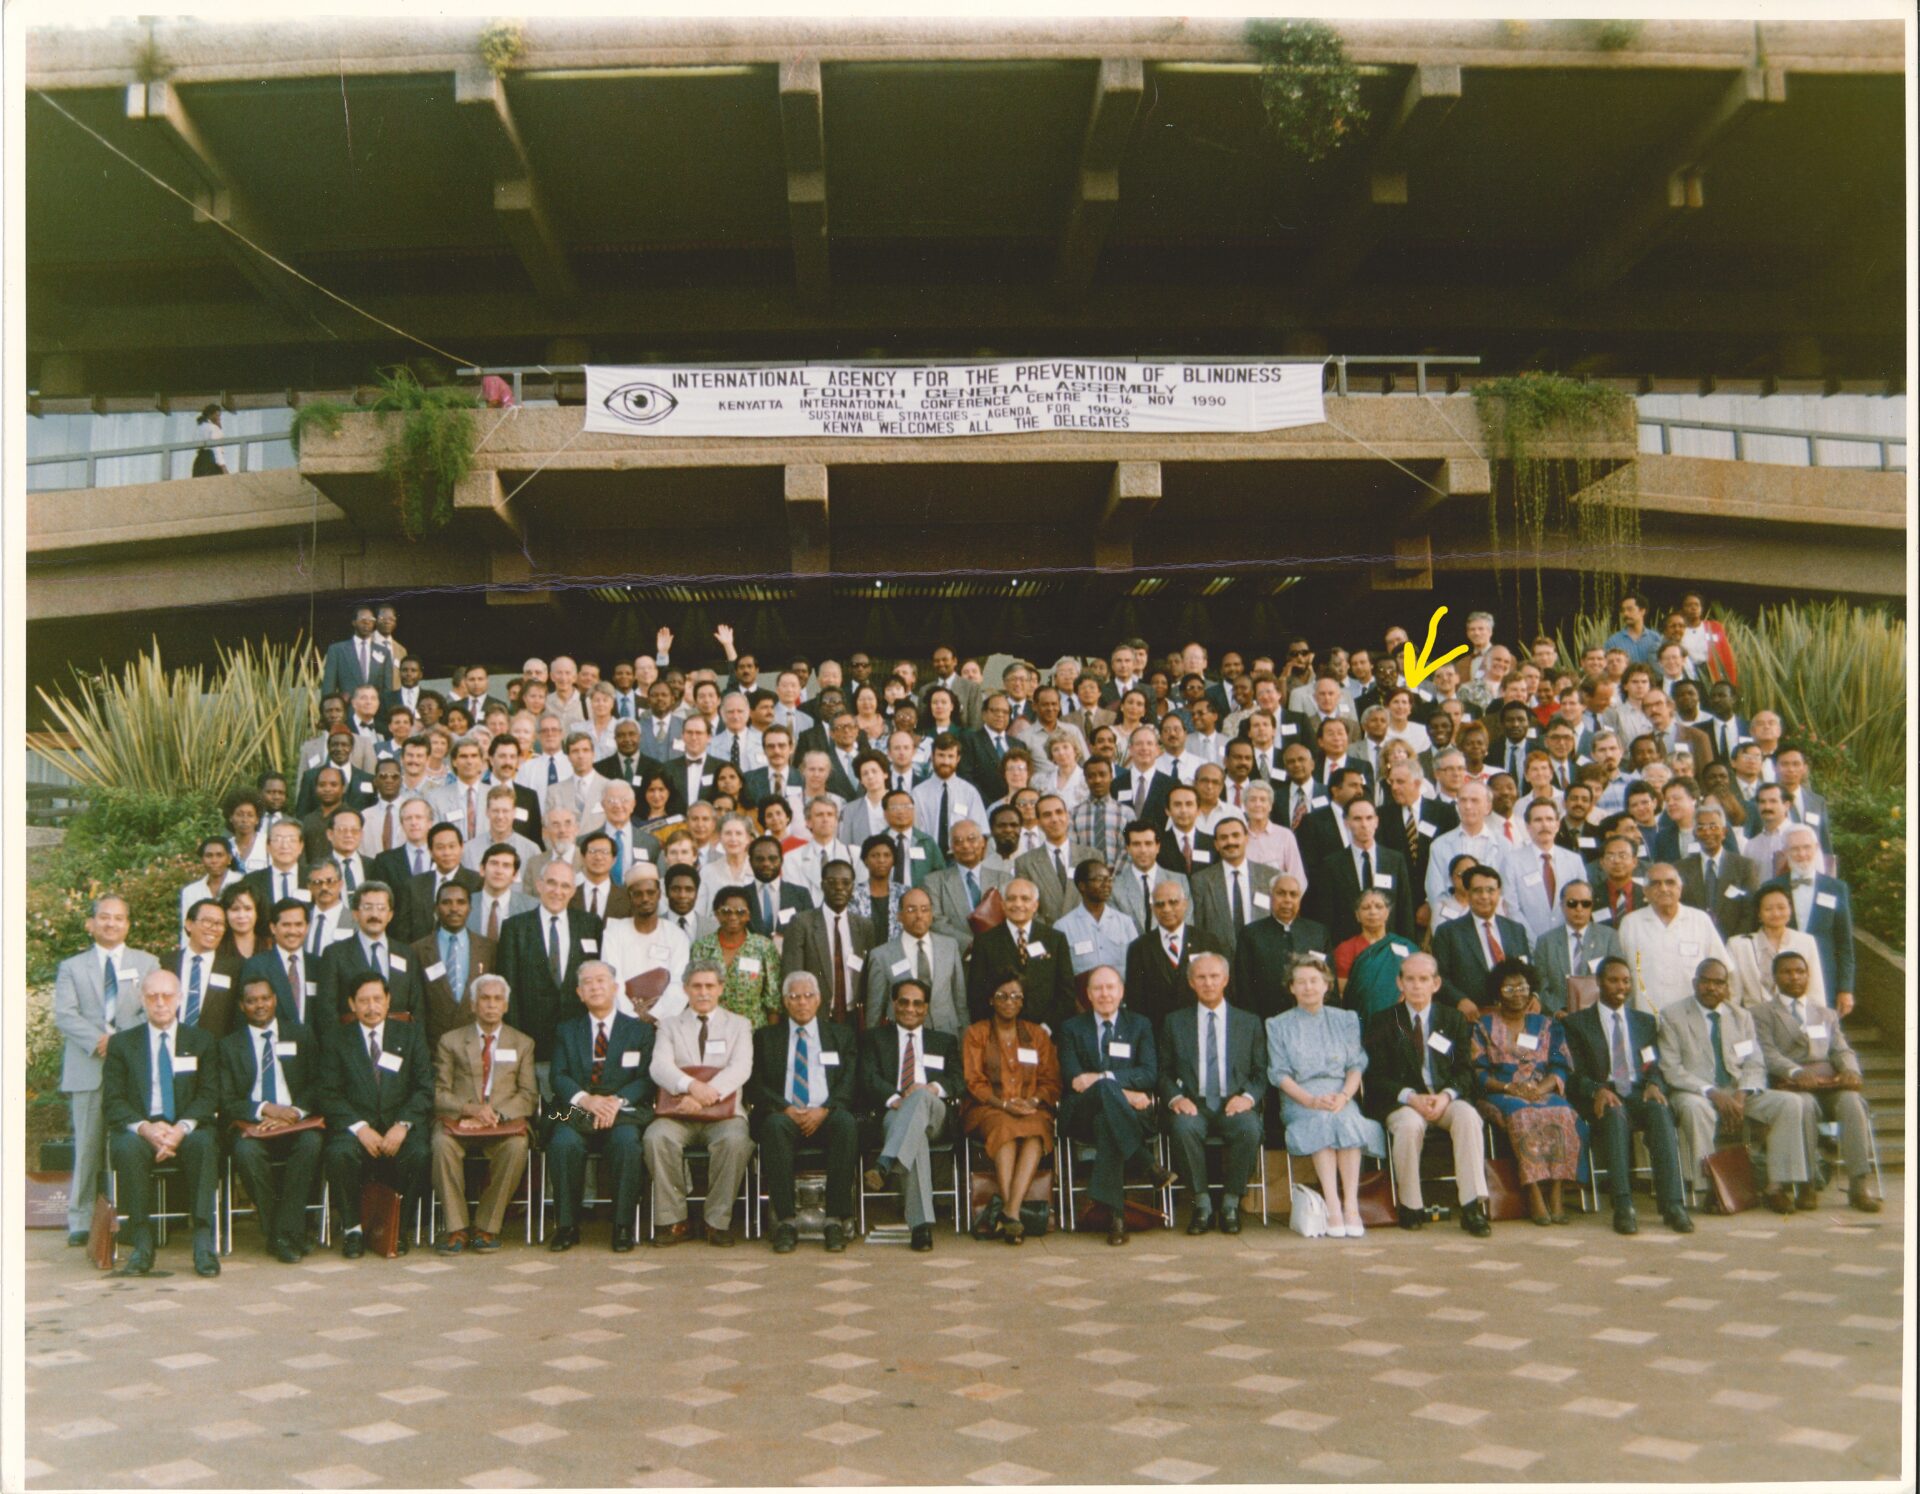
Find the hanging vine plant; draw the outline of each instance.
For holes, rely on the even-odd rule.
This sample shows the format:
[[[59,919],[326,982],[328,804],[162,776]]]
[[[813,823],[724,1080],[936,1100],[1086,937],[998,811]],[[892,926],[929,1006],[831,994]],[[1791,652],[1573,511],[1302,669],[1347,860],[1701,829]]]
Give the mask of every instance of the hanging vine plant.
[[[410,367],[400,365],[378,372],[379,394],[364,408],[379,416],[388,438],[382,454],[382,472],[390,484],[402,533],[415,541],[443,528],[451,521],[455,488],[472,471],[474,452],[474,411],[478,402],[471,392],[455,385],[423,384]],[[296,458],[307,433],[338,434],[344,416],[363,407],[316,399],[297,408],[289,435]],[[401,417],[397,424],[387,418],[395,414]]]
[[[1523,614],[1523,556],[1531,555],[1534,626],[1545,623],[1543,572],[1549,535],[1572,550],[1580,584],[1579,607],[1610,614],[1629,585],[1640,533],[1635,462],[1620,464],[1609,450],[1632,425],[1634,402],[1625,391],[1556,374],[1534,372],[1477,383],[1473,391],[1490,459],[1509,465],[1510,486],[1495,481],[1489,504],[1489,539],[1497,581],[1511,570],[1516,618]],[[1559,449],[1552,455],[1541,454],[1549,443]]]
[[[1369,113],[1360,101],[1359,75],[1337,33],[1322,22],[1307,20],[1261,20],[1249,21],[1245,35],[1261,65],[1259,92],[1263,109],[1282,150],[1309,165],[1324,160],[1363,125]]]
[[[482,31],[479,43],[479,50],[483,61],[496,78],[503,77],[520,62],[525,50],[524,24],[518,20],[496,20]]]

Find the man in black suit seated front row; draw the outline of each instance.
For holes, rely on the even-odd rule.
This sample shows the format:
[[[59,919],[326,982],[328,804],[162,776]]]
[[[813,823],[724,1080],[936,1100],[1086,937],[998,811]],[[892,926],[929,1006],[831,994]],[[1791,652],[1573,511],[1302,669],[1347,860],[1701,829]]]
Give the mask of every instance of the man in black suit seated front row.
[[[599,1155],[609,1175],[613,1214],[612,1251],[625,1254],[634,1248],[637,1211],[645,1170],[642,1136],[653,1117],[654,1084],[650,1072],[656,1033],[655,1025],[616,1010],[615,970],[603,961],[591,960],[580,967],[576,986],[584,1011],[558,1023],[550,1078],[555,1101],[568,1104],[564,1119],[554,1127],[546,1148],[558,1223],[547,1249],[563,1253],[580,1242],[579,1217],[584,1196],[586,1158]]]
[[[1224,1234],[1240,1233],[1240,1202],[1253,1172],[1262,1139],[1261,1105],[1267,1091],[1267,1052],[1263,1022],[1252,1014],[1225,1002],[1229,966],[1223,955],[1200,952],[1189,963],[1188,978],[1196,1003],[1169,1015],[1161,1028],[1165,1053],[1159,1070],[1159,1091],[1168,1108],[1167,1122],[1178,1175],[1189,1179],[1194,1200],[1187,1233],[1196,1236],[1213,1227],[1215,1215],[1207,1180],[1204,1141],[1215,1136],[1223,1141],[1222,1195],[1217,1225]]]
[[[365,1254],[360,1205],[361,1184],[369,1167],[401,1196],[398,1252],[405,1255],[413,1206],[425,1196],[429,1184],[431,1123],[434,1111],[434,1073],[422,1024],[389,1021],[390,992],[386,981],[371,968],[358,971],[346,996],[353,1021],[326,1043],[322,1056],[322,1090],[328,1134],[322,1158],[334,1205],[342,1222],[342,1256],[353,1260]]]
[[[926,1252],[934,1248],[931,1145],[949,1134],[959,1108],[950,1102],[964,1086],[959,1038],[927,1024],[931,994],[923,982],[909,976],[891,988],[893,1020],[870,1027],[861,1040],[859,1088],[870,1106],[877,1103],[882,1136],[878,1158],[864,1176],[869,1191],[882,1193],[895,1186],[901,1195],[913,1251]]]
[[[269,1253],[282,1263],[297,1264],[307,1253],[306,1212],[320,1165],[323,1135],[319,1129],[288,1130],[320,1112],[319,1083],[320,1055],[313,1032],[282,1012],[274,983],[263,972],[243,982],[239,1004],[241,1023],[221,1041],[217,1057],[223,1123],[234,1128],[231,1152],[234,1169],[245,1186]],[[285,1164],[277,1185],[272,1163]],[[256,1128],[260,1135],[242,1135],[239,1128]]]
[[[744,1090],[774,1218],[773,1250],[788,1254],[798,1246],[795,1159],[800,1146],[812,1144],[824,1147],[826,1167],[825,1249],[837,1253],[845,1249],[848,1223],[854,1213],[854,1190],[859,1168],[859,1133],[855,1105],[858,1071],[855,1029],[820,1017],[821,992],[817,979],[807,971],[789,973],[782,982],[783,1017],[753,1033],[753,1068]]]
[[[1088,1192],[1108,1213],[1107,1244],[1121,1247],[1129,1242],[1123,1202],[1127,1164],[1147,1153],[1146,1171],[1156,1189],[1168,1186],[1177,1179],[1147,1152],[1154,1090],[1159,1067],[1152,1024],[1145,1016],[1120,1009],[1124,990],[1120,973],[1108,965],[1090,971],[1086,993],[1091,1010],[1071,1016],[1060,1028],[1057,1045],[1063,1091],[1059,1110],[1060,1132],[1071,1142],[1092,1142],[1096,1155]]]

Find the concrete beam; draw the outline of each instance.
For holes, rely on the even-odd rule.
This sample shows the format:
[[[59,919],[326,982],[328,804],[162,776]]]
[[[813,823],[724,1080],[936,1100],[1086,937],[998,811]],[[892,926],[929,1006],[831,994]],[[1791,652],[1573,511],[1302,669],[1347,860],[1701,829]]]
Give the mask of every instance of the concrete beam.
[[[790,229],[795,263],[796,287],[802,303],[823,306],[830,294],[830,275],[821,70],[818,60],[782,61],[778,75]]]
[[[1612,205],[1590,245],[1568,266],[1562,278],[1562,294],[1571,299],[1587,298],[1617,284],[1690,214],[1705,206],[1705,180],[1714,159],[1741,125],[1765,107],[1786,102],[1786,75],[1783,68],[1754,66],[1737,72],[1711,107],[1682,137],[1646,163],[1639,189],[1624,205]]]
[[[821,463],[792,463],[785,466],[783,488],[789,531],[791,570],[796,586],[796,601],[809,606],[824,606],[831,598],[832,558],[828,493],[828,468]]]
[[[1119,201],[1119,167],[1131,134],[1144,86],[1144,67],[1138,58],[1106,58],[1099,65],[1075,183],[1059,245],[1053,279],[1056,291],[1067,300],[1077,300],[1090,285]]]
[[[1425,532],[1396,535],[1393,542],[1393,560],[1373,565],[1370,570],[1370,589],[1375,592],[1388,591],[1433,590],[1433,561],[1431,535]]]
[[[471,472],[455,487],[453,505],[456,515],[465,512],[478,514],[493,521],[505,535],[496,534],[490,537],[496,539],[510,537],[514,543],[524,546],[526,539],[524,519],[514,509],[508,498],[508,492],[498,469],[479,469]]]
[[[1097,570],[1130,570],[1133,565],[1133,540],[1139,524],[1154,510],[1162,496],[1162,470],[1159,461],[1117,461],[1094,529],[1093,562]]]
[[[1433,464],[1426,478],[1433,486],[1404,513],[1402,522],[1409,523],[1422,518],[1455,497],[1487,497],[1492,491],[1491,462],[1483,457],[1447,457]]]
[[[1302,293],[1312,301],[1322,300],[1346,285],[1409,199],[1409,168],[1431,145],[1439,127],[1460,100],[1463,86],[1461,66],[1446,64],[1416,65],[1392,116],[1373,139],[1365,170],[1348,200],[1329,223],[1321,245],[1302,278]]]
[[[182,101],[179,90],[165,81],[129,84],[125,92],[125,116],[160,134],[198,181],[193,221],[221,226],[213,241],[248,283],[286,319],[303,326],[314,320],[311,294],[304,284],[264,257],[236,234],[279,258],[285,259],[244,193],[224,167]]]
[[[542,606],[552,604],[557,600],[555,591],[530,585],[533,572],[532,562],[522,549],[489,549],[485,556],[486,588],[486,601],[489,606]]]
[[[504,231],[539,294],[552,300],[576,296],[578,288],[563,244],[546,209],[508,99],[504,81],[486,70],[468,69],[455,74],[456,111],[467,126],[493,180],[493,201]]]

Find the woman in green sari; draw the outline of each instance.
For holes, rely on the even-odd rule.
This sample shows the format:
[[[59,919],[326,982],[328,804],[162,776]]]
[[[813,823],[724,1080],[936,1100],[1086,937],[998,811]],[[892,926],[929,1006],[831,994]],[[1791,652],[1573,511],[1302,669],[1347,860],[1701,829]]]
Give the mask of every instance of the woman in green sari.
[[[1402,960],[1419,951],[1417,944],[1387,930],[1390,908],[1385,895],[1377,891],[1363,892],[1356,902],[1356,916],[1362,932],[1342,944],[1336,952],[1337,967],[1343,975],[1342,1005],[1359,1016],[1363,1028],[1373,1015],[1394,1005],[1400,999],[1396,982]]]

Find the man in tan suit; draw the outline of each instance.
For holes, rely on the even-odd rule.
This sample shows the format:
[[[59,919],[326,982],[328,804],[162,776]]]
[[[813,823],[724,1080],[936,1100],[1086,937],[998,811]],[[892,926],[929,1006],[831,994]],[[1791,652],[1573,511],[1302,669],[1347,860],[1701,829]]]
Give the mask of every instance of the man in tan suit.
[[[1768,1206],[1782,1215],[1794,1213],[1796,1189],[1807,1190],[1816,1153],[1818,1111],[1807,1094],[1767,1089],[1765,1060],[1750,1012],[1729,1000],[1730,988],[1726,965],[1710,957],[1695,967],[1692,998],[1672,1002],[1658,1014],[1660,1071],[1673,1105],[1683,1171],[1696,1188],[1707,1186],[1701,1162],[1715,1149],[1721,1127],[1742,1138],[1749,1118],[1766,1128]]]
[[[443,1255],[496,1250],[503,1216],[527,1166],[529,1139],[524,1128],[516,1135],[480,1138],[462,1136],[462,1130],[489,1129],[534,1118],[539,1104],[532,1039],[503,1024],[511,990],[503,977],[490,973],[471,982],[475,1022],[444,1032],[435,1049],[435,1129],[432,1148],[434,1178],[448,1230],[436,1249]],[[474,1145],[486,1154],[489,1172],[474,1228],[469,1228],[464,1161]]]
[[[647,1128],[642,1144],[653,1185],[654,1246],[665,1247],[698,1237],[689,1215],[683,1155],[689,1144],[704,1143],[709,1154],[709,1176],[703,1211],[706,1237],[710,1245],[732,1246],[732,1210],[754,1148],[740,1093],[753,1070],[753,1029],[746,1018],[719,1005],[725,972],[717,961],[698,959],[689,962],[682,981],[688,1005],[660,1022],[649,1072],[659,1091],[657,1111],[669,1110],[675,1097],[687,1096],[703,1109],[732,1102],[732,1115],[711,1121],[684,1120],[659,1112]],[[712,1072],[705,1080],[687,1072],[692,1067]]]
[[[1775,957],[1773,972],[1779,995],[1747,1003],[1764,1056],[1768,1076],[1780,1089],[1800,1091],[1826,1118],[1839,1122],[1842,1161],[1849,1179],[1849,1203],[1857,1212],[1878,1213],[1882,1205],[1867,1189],[1872,1163],[1870,1116],[1861,1094],[1862,1065],[1831,1010],[1808,996],[1812,970],[1806,957],[1791,949]],[[1822,1063],[1832,1066],[1839,1087],[1800,1088],[1813,1077],[1806,1073],[1807,1066]],[[1811,1181],[1800,1190],[1796,1205],[1808,1208],[1817,1206],[1817,1191]]]

